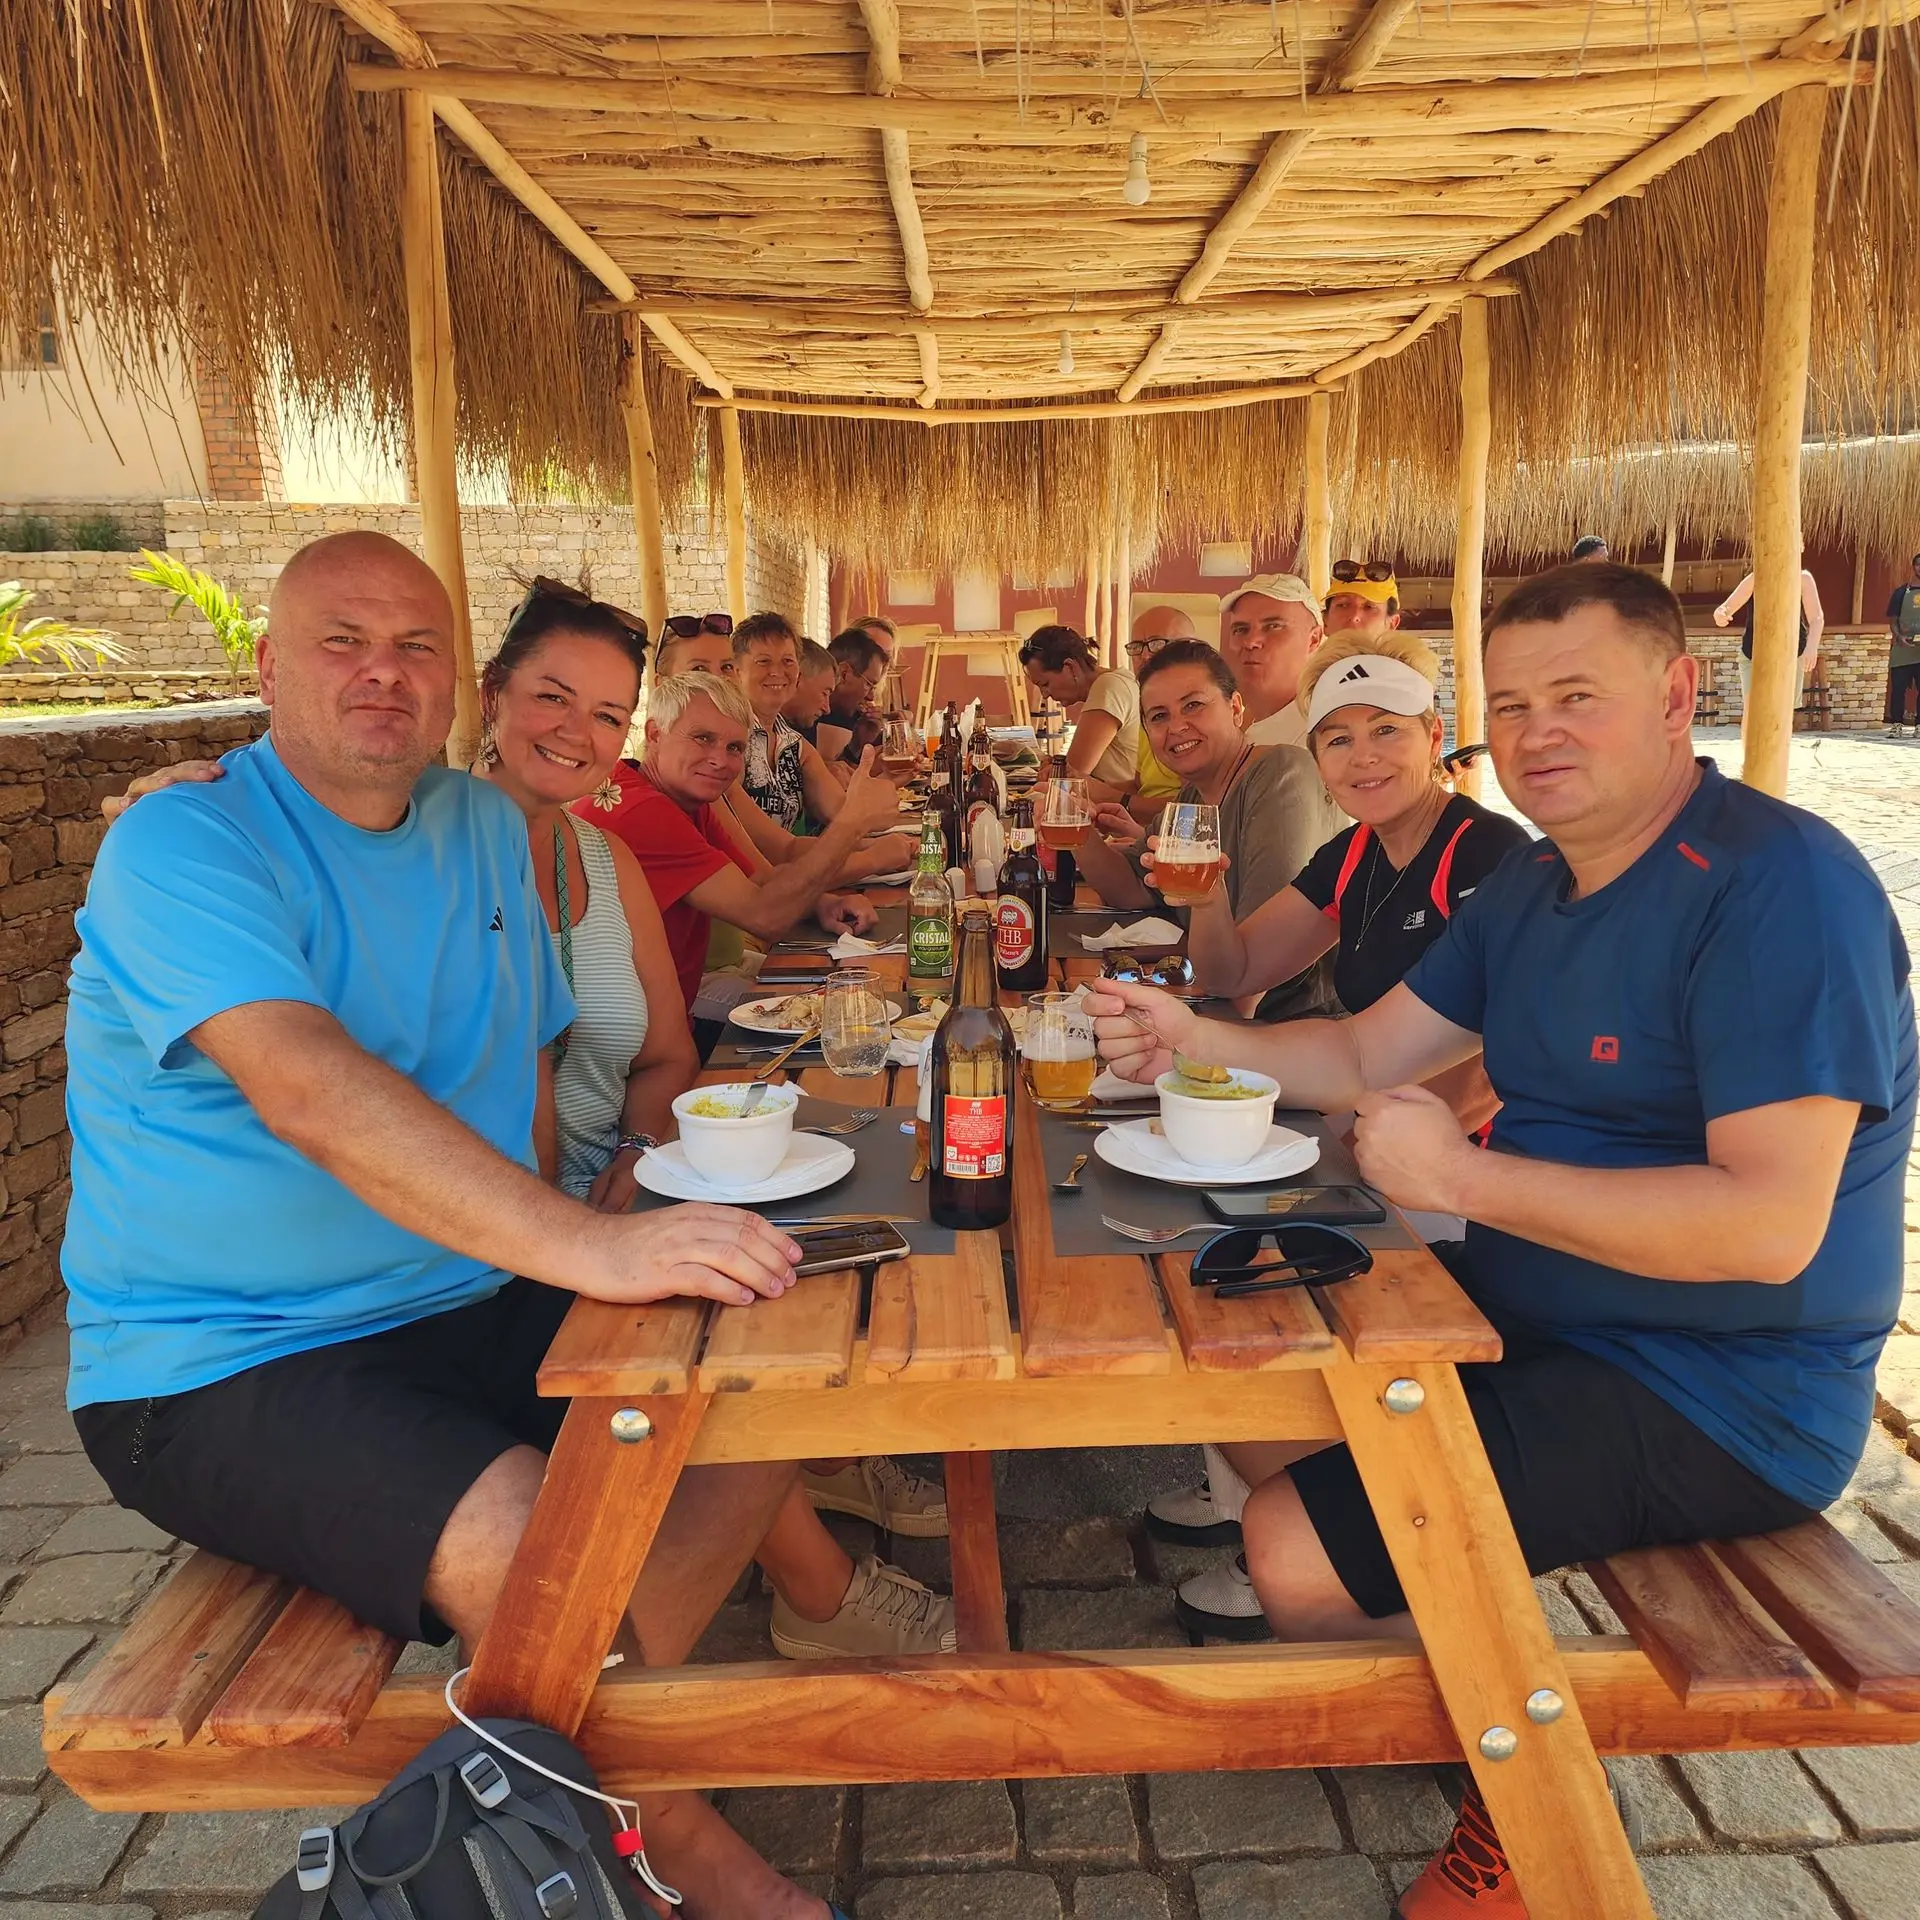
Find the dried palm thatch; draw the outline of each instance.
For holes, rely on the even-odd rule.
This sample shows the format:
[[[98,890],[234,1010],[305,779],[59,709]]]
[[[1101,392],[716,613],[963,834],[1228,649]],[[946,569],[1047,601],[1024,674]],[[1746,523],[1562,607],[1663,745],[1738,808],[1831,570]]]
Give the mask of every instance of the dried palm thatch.
[[[397,105],[350,92],[343,77],[349,39],[331,8],[276,0],[5,0],[0,16],[0,333],[22,339],[51,298],[91,316],[110,355],[148,375],[176,340],[223,364],[243,391],[275,392],[311,416],[344,415],[393,455],[405,451],[409,375],[397,219]],[[443,141],[448,259],[464,460],[524,493],[558,490],[607,499],[626,495],[628,457],[614,395],[618,321],[588,311],[589,286],[533,219]],[[663,491],[680,502],[691,485],[694,449],[687,383],[677,372],[649,368]]]

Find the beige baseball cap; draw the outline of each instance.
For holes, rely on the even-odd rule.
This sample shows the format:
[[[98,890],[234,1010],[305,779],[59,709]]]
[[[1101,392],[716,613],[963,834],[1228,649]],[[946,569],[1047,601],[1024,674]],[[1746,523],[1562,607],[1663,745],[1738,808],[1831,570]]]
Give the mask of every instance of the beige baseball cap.
[[[1278,602],[1294,602],[1306,607],[1318,616],[1322,610],[1321,602],[1312,592],[1306,581],[1296,575],[1287,572],[1255,575],[1223,599],[1221,610],[1223,615],[1228,612],[1245,596],[1258,594]]]

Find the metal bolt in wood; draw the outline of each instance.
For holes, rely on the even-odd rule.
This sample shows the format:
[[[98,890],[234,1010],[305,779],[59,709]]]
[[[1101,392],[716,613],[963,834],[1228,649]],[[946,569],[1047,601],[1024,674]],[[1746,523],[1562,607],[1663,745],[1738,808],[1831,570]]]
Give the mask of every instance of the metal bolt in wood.
[[[1388,1412],[1397,1415],[1408,1415],[1419,1411],[1425,1404],[1425,1390],[1417,1380],[1400,1378],[1389,1382],[1382,1395],[1382,1402]]]
[[[1518,1750],[1518,1736],[1511,1728],[1496,1725],[1485,1730],[1479,1738],[1478,1749],[1482,1757],[1490,1761],[1503,1761],[1511,1758]]]
[[[634,1444],[650,1438],[654,1431],[652,1421],[646,1412],[637,1408],[627,1407],[616,1410],[610,1419],[610,1429],[615,1440],[623,1444]]]
[[[1528,1719],[1536,1725],[1549,1725],[1561,1718],[1565,1710],[1565,1702],[1558,1692],[1550,1688],[1540,1688],[1526,1698],[1525,1709]]]

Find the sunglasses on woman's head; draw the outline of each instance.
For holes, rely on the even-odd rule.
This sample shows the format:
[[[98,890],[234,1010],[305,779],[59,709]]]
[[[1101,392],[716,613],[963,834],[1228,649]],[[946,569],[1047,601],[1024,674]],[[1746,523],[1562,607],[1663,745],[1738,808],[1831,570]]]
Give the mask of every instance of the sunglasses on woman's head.
[[[1229,1228],[1207,1239],[1193,1255],[1188,1277],[1191,1285],[1213,1287],[1218,1299],[1292,1287],[1331,1284],[1369,1272],[1373,1263],[1370,1250],[1354,1235],[1339,1227],[1309,1222],[1266,1228]],[[1262,1259],[1268,1248],[1278,1257]]]
[[[665,623],[666,634],[679,639],[690,639],[705,631],[724,637],[731,636],[734,624],[731,614],[723,612],[711,612],[703,615],[684,614],[670,616]]]
[[[1334,580],[1350,584],[1363,578],[1375,583],[1383,583],[1393,578],[1395,570],[1392,563],[1377,561],[1360,562],[1344,559],[1333,564],[1331,571]]]
[[[535,605],[544,600],[574,607],[591,607],[614,617],[640,646],[648,644],[649,630],[644,619],[612,604],[598,599],[579,588],[546,576],[537,575],[507,624],[506,633],[510,636],[519,623]]]

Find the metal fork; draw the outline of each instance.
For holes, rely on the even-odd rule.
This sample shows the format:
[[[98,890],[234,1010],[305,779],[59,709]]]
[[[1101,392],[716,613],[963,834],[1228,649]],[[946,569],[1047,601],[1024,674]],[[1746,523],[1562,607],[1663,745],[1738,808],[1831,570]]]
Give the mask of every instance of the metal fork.
[[[857,1132],[880,1118],[880,1109],[854,1109],[845,1120],[837,1123],[800,1127],[795,1130],[821,1135],[837,1136]]]
[[[1195,1232],[1219,1232],[1223,1223],[1216,1221],[1195,1222],[1184,1226],[1163,1228],[1147,1227],[1102,1214],[1101,1221],[1107,1228],[1125,1237],[1141,1243],[1155,1245],[1163,1244]]]

